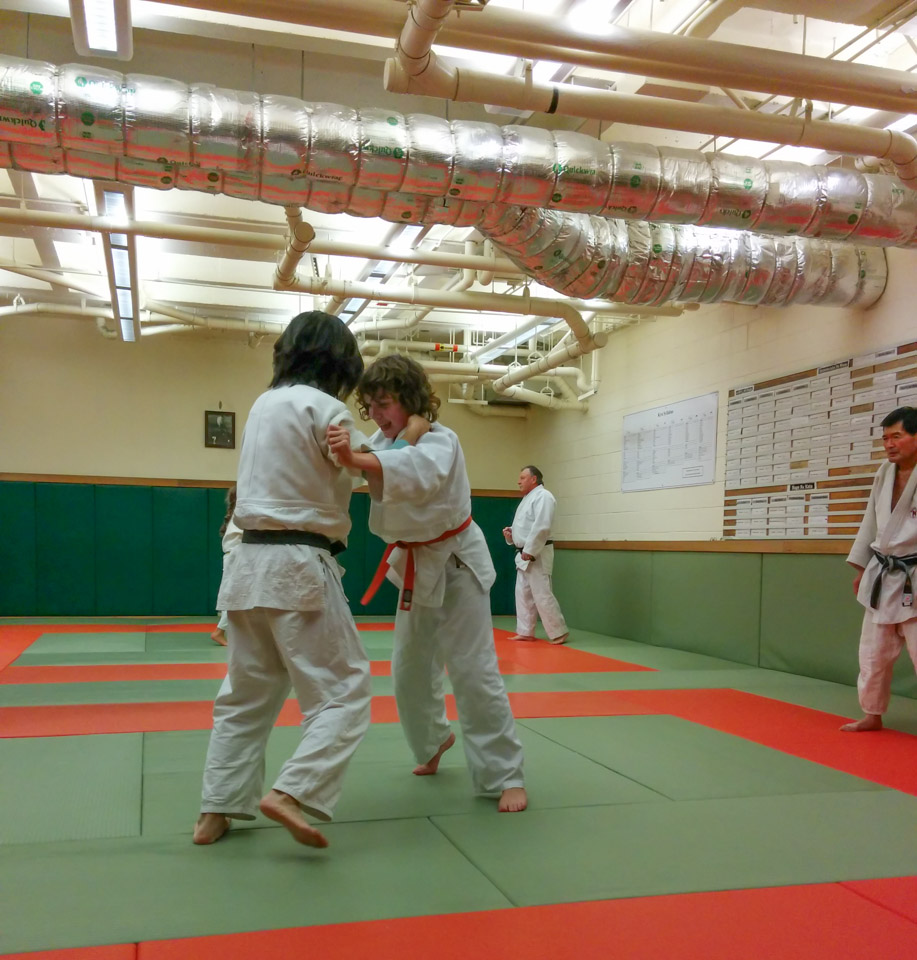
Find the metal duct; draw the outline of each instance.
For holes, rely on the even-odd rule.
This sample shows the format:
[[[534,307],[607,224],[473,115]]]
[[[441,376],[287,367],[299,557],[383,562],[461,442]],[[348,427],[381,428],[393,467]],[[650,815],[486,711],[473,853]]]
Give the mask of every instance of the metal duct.
[[[772,260],[782,277],[792,249],[797,280],[771,302],[871,303],[882,291],[885,260],[858,247],[843,254],[824,244],[761,242],[700,230],[677,230],[665,224],[700,225],[878,245],[917,246],[917,195],[889,177],[631,144],[609,145],[583,134],[435,118],[253,94],[79,65],[56,65],[0,55],[0,164],[26,171],[115,180],[156,189],[189,189],[403,222],[497,228],[520,262],[560,290],[603,288],[611,299],[653,304],[676,298],[753,300],[738,274]],[[557,271],[534,262],[532,245],[517,247],[504,226],[520,216],[516,208],[545,209],[527,222],[553,225],[552,257],[570,258],[570,269]],[[670,284],[640,280],[647,270],[656,274],[668,258]],[[856,290],[840,266],[861,263]],[[702,263],[719,266],[704,284],[698,279]],[[649,252],[665,254],[661,262],[640,251],[650,237]],[[653,228],[623,221],[654,221]],[[773,276],[766,289],[777,291]]]
[[[771,237],[750,233],[657,223],[614,221],[542,209],[493,209],[479,226],[521,269],[540,282],[571,297],[590,299],[602,298],[630,304],[655,305],[672,301],[708,303],[722,301],[783,307],[800,303],[828,306],[872,305],[883,293],[888,274],[883,250],[817,240]]]

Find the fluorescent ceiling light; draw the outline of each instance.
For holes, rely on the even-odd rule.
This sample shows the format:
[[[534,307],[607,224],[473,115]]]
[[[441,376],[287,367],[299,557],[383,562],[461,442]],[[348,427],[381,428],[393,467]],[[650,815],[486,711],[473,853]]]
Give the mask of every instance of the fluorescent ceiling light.
[[[115,283],[118,288],[130,288],[130,279],[129,256],[127,249],[113,246],[112,251],[112,255]]]
[[[79,55],[85,57],[106,57],[129,61],[133,54],[130,0],[69,0],[74,47]]]

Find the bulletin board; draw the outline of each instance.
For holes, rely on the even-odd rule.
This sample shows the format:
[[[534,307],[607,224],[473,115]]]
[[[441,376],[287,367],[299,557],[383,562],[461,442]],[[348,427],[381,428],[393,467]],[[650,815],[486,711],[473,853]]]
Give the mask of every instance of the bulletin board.
[[[917,341],[729,390],[727,408],[724,536],[755,539],[849,538],[857,534],[876,470],[884,459],[879,423],[897,406],[917,406]]]
[[[676,402],[625,416],[623,423],[622,491],[627,492],[714,483],[716,452],[718,393],[713,393]]]

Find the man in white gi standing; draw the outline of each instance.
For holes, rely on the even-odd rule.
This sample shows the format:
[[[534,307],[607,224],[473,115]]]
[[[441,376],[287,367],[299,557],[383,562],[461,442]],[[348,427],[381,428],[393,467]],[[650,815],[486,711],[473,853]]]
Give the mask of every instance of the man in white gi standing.
[[[864,717],[841,727],[844,732],[863,732],[883,729],[882,716],[888,708],[893,667],[905,643],[912,661],[917,669],[917,610],[914,605],[914,574],[917,569],[917,437],[917,408],[901,406],[882,419],[883,443],[887,460],[877,472],[864,517],[847,561],[858,570],[854,585],[858,600],[865,608],[859,651],[858,694]]]
[[[543,484],[543,475],[536,466],[523,467],[517,485],[524,496],[516,511],[512,527],[503,527],[503,534],[507,543],[515,547],[517,573],[515,595],[518,633],[509,639],[520,641],[533,641],[536,619],[540,617],[551,644],[562,644],[567,641],[569,634],[564,618],[553,592],[551,579],[554,559],[554,548],[551,536],[556,500]]]

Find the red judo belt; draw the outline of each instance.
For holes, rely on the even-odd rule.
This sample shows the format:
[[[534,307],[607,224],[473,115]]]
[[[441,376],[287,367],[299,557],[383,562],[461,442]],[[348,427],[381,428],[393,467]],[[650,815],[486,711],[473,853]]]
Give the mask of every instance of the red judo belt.
[[[410,611],[415,578],[414,548],[433,544],[447,540],[457,535],[466,529],[473,522],[470,515],[459,527],[445,532],[439,537],[426,541],[415,542],[397,541],[388,545],[385,551],[372,581],[361,600],[361,605],[367,605],[378,590],[385,577],[389,567],[388,560],[393,550],[397,547],[407,552],[407,557],[402,594],[399,608],[406,611]]]

